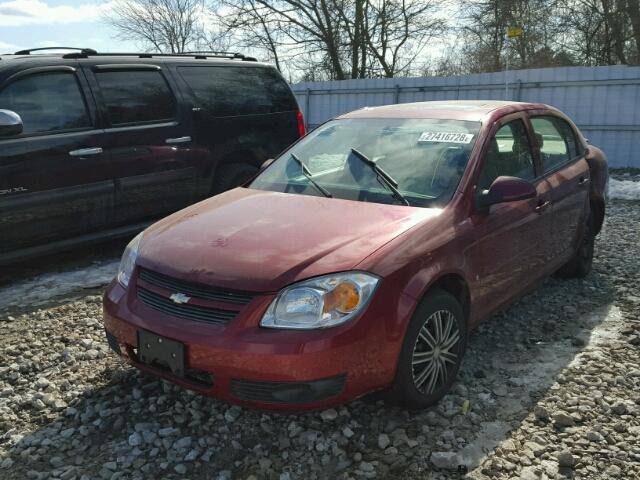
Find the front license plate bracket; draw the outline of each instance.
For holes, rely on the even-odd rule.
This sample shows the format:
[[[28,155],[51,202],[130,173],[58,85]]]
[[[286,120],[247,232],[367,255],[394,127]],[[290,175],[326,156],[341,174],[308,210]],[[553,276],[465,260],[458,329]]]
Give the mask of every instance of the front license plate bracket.
[[[170,369],[174,375],[184,378],[185,374],[185,349],[183,343],[142,330],[138,331],[138,358],[140,362],[152,366],[158,366]]]

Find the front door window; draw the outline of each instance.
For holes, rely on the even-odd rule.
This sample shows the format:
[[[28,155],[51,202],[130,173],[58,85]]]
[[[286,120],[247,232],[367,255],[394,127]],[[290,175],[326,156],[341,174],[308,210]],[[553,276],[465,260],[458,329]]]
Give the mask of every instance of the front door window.
[[[478,190],[481,191],[489,188],[495,179],[501,176],[509,176],[516,177],[531,181],[535,178],[534,164],[526,128],[522,120],[518,119],[508,123],[500,128],[492,139],[484,161],[478,184]]]

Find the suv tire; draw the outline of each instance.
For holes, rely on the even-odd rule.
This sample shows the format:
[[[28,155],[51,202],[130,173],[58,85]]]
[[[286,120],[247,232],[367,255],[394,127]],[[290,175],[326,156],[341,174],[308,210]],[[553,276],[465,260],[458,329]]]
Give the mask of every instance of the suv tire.
[[[216,171],[212,190],[212,194],[217,194],[242,185],[258,173],[259,169],[255,166],[243,163],[234,163],[222,167]]]

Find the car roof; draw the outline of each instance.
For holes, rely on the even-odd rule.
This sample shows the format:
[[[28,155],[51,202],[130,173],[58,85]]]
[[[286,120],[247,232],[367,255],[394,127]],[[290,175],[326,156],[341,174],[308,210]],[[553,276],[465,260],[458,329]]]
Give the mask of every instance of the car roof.
[[[537,103],[491,100],[449,100],[447,101],[434,101],[397,104],[372,107],[366,107],[341,115],[337,118],[423,118],[475,121],[482,121],[490,115],[503,114],[525,110],[536,109],[547,109],[552,108],[547,105]]]

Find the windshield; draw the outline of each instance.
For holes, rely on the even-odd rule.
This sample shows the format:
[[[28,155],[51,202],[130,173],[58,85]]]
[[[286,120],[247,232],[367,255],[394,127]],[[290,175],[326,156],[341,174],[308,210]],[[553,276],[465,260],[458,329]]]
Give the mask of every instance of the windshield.
[[[342,119],[331,121],[317,128],[281,156],[252,182],[249,187],[262,190],[324,196],[323,189],[333,197],[367,202],[405,204],[416,206],[441,207],[451,199],[463,173],[480,128],[480,123],[454,120],[420,119]]]

